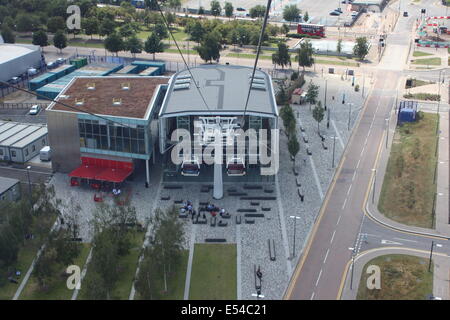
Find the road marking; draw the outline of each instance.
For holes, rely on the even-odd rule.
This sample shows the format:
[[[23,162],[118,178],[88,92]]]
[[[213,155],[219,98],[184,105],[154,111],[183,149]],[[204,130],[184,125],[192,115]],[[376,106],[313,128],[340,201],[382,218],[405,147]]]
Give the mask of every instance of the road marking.
[[[324,259],[323,262],[325,264],[327,258],[329,253],[329,249],[328,248]]]
[[[342,209],[342,211],[345,207],[347,201],[347,197],[346,197],[343,204]],[[338,222],[339,224],[339,221]]]
[[[418,241],[406,239],[394,237],[393,239],[404,241],[410,242],[417,243]]]
[[[355,169],[352,179],[352,183],[354,181],[357,171]]]
[[[341,214],[338,218],[338,220],[336,224],[337,225],[338,225],[341,219]]]
[[[317,287],[319,281],[322,273],[322,269],[321,269],[318,277],[316,281],[315,287],[316,286]]]
[[[357,164],[356,169],[358,169],[360,164],[361,159],[359,159]]]
[[[381,240],[381,244],[396,245],[402,245],[402,243],[392,241],[383,239]]]
[[[315,295],[315,292],[313,292],[311,296],[310,300],[314,300],[313,299]]]
[[[336,125],[334,120],[331,120],[331,122],[338,138],[340,144],[343,149],[345,149],[345,146],[338,130],[337,129]]]
[[[332,239],[331,237],[330,243],[332,243],[333,242],[336,231],[335,229],[332,235]]]
[[[352,186],[352,185],[351,183],[347,192],[347,196],[348,196],[351,190]]]

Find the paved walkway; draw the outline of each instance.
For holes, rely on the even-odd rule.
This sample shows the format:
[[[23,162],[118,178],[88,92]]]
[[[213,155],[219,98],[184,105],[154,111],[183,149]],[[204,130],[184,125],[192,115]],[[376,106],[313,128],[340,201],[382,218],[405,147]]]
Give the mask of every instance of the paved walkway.
[[[393,247],[391,248],[381,248],[372,250],[362,253],[355,258],[352,288],[350,290],[351,280],[351,263],[349,263],[347,276],[342,297],[343,300],[355,300],[356,298],[361,277],[364,267],[369,261],[379,256],[390,254],[404,254],[417,256],[425,258],[429,258],[429,252],[420,250],[400,248]],[[434,296],[444,299],[448,299],[450,291],[449,284],[449,271],[450,257],[443,254],[435,253],[434,252],[433,257],[434,266],[433,293]]]

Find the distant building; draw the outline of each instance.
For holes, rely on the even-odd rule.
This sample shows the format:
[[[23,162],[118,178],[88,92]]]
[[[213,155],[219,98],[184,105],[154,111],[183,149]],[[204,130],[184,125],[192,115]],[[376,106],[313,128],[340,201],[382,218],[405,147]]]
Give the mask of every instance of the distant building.
[[[47,127],[44,125],[30,124],[0,121],[0,160],[20,163],[24,163],[30,160],[39,154],[41,148],[48,144],[47,133]]]
[[[149,183],[149,161],[154,155],[154,139],[151,132],[151,123],[164,98],[169,77],[123,76],[106,76],[104,77],[76,77],[67,85],[57,97],[56,100],[75,108],[69,108],[57,103],[51,103],[47,109],[47,115],[50,145],[52,152],[52,166],[54,171],[69,173],[73,177],[108,181],[112,182],[120,182],[131,174],[135,165],[145,164],[147,183]],[[125,168],[120,177],[111,181],[109,176],[101,176],[101,172],[112,166]],[[90,166],[90,173],[85,170],[86,166]]]
[[[3,177],[0,177],[0,207],[1,205],[1,201],[15,201],[19,200],[21,196],[20,181],[16,179],[7,178]]]
[[[40,68],[42,63],[42,59],[40,50],[38,46],[21,44],[8,44],[4,43],[0,45],[0,81],[7,81],[13,77],[26,73],[29,68]]]

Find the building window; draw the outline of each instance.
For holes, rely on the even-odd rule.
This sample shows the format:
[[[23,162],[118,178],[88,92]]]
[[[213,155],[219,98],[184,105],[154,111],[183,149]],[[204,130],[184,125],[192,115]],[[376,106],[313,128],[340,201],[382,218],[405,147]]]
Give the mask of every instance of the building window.
[[[36,148],[34,144],[32,147],[32,152],[35,152]]]
[[[44,138],[42,141],[42,146],[45,146],[46,142],[46,141]]]
[[[28,148],[26,148],[25,150],[24,148],[25,154],[25,156],[28,156],[29,155]]]
[[[0,155],[4,155],[4,153],[3,149],[0,149]]]
[[[16,155],[16,151],[12,150],[11,153],[12,158],[13,157],[14,157],[18,156]]]

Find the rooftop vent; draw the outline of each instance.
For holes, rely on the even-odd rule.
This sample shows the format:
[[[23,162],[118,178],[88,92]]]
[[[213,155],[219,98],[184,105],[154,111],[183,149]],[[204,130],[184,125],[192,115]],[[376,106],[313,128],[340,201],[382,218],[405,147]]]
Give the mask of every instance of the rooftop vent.
[[[113,98],[112,102],[113,106],[120,106],[122,102],[122,99],[120,98]]]
[[[266,91],[266,86],[262,84],[258,84],[254,83],[251,86],[252,90],[253,89]]]
[[[184,79],[178,79],[175,81],[175,85],[182,84],[190,83],[191,82],[191,78],[188,78]]]
[[[84,104],[84,99],[82,98],[76,98],[75,101],[75,105],[80,106]]]
[[[59,98],[62,99],[67,99],[71,96],[67,95],[60,95]]]
[[[263,75],[259,75],[255,74],[253,78],[256,79],[260,79],[265,80],[265,77]],[[252,78],[252,74],[250,74],[248,76],[250,80]]]
[[[121,86],[122,90],[129,90],[131,86],[130,87],[130,82],[123,82],[125,83],[121,83]]]
[[[253,84],[265,84],[265,80],[261,79],[254,78],[253,80]],[[250,78],[249,80],[251,80]]]
[[[176,90],[189,89],[190,85],[190,83],[185,83],[183,84],[175,84],[174,87],[173,91],[174,90]]]
[[[91,82],[93,83],[88,83],[86,86],[88,90],[95,90],[95,83]]]
[[[191,79],[191,76],[189,75],[180,75],[178,76],[177,76],[176,80],[187,79]]]

